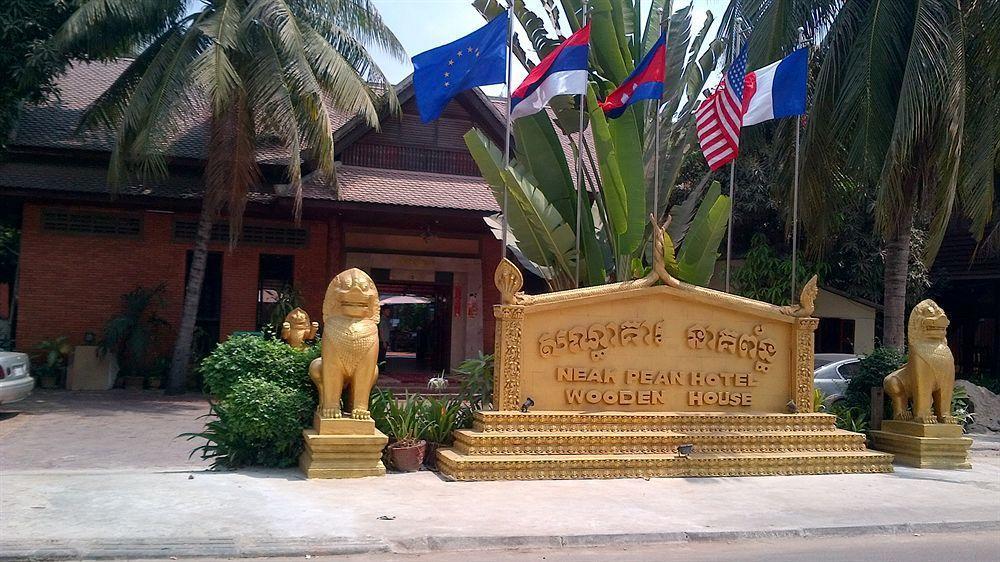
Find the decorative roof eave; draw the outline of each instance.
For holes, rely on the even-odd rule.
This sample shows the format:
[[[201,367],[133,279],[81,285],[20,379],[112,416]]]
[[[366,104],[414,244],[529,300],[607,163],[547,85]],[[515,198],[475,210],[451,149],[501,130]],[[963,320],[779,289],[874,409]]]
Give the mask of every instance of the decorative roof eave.
[[[455,96],[455,101],[461,104],[480,118],[479,123],[487,125],[491,134],[496,139],[502,139],[506,131],[504,117],[479,87],[467,91],[461,92]],[[340,153],[363,137],[375,128],[360,114],[351,118],[342,126],[334,132],[334,144],[336,152]],[[397,84],[395,88],[400,107],[415,97],[415,92],[412,73]],[[379,119],[382,120],[390,115],[387,107],[381,107],[379,113]]]

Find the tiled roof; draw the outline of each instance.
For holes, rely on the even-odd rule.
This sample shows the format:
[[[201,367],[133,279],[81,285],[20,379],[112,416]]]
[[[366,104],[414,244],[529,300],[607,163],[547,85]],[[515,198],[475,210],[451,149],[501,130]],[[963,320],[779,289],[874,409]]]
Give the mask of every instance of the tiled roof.
[[[306,199],[320,199],[377,204],[456,209],[498,212],[499,208],[488,187],[480,177],[464,176],[400,170],[349,166],[338,166],[337,171],[337,194],[317,181],[307,182],[304,195]]]
[[[319,200],[493,212],[499,209],[487,185],[478,177],[347,166],[339,166],[337,173],[337,191],[330,189],[317,180],[307,181],[304,187],[305,200]],[[107,172],[105,167],[68,166],[31,162],[0,162],[0,186],[8,188],[99,195],[110,195],[111,191],[106,181]],[[161,181],[148,183],[134,182],[122,187],[117,193],[127,196],[154,196],[175,199],[189,199],[201,196],[200,177],[173,175]],[[274,201],[275,195],[266,189],[251,194],[251,201],[263,203]]]
[[[111,62],[77,63],[70,67],[66,73],[56,81],[61,93],[59,97],[36,106],[29,106],[21,118],[9,144],[15,146],[110,151],[114,133],[101,127],[74,133],[85,111],[118,77],[131,64],[131,59],[119,59]],[[203,158],[208,133],[209,111],[207,106],[195,99],[195,104],[184,121],[178,124],[178,131],[168,139],[169,146],[166,151],[170,156],[199,159]],[[258,160],[264,163],[281,163],[288,155],[282,146],[258,148]],[[334,112],[331,116],[332,128],[336,130],[349,120],[350,115]]]
[[[306,183],[305,199],[368,203],[494,212],[498,209],[489,189],[482,178],[398,170],[340,166],[338,174],[338,196],[318,182]],[[10,146],[108,151],[112,148],[112,133],[104,130],[87,131],[77,134],[75,129],[86,108],[125,70],[131,61],[125,59],[106,63],[84,63],[75,65],[57,81],[61,91],[61,98],[27,108],[11,141]],[[111,194],[106,181],[107,170],[103,167],[67,166],[64,162],[0,162],[0,185],[7,188],[95,194]],[[208,119],[207,108],[195,109],[167,151],[172,156],[203,159]],[[136,182],[121,189],[120,194],[127,195],[189,198],[200,196],[201,182],[198,176],[172,176],[163,181],[144,184]],[[260,163],[281,164],[286,156],[282,147],[266,147],[257,151]],[[337,130],[350,120],[348,114],[333,114],[332,129]],[[275,196],[268,188],[252,197],[257,201],[273,200]]]

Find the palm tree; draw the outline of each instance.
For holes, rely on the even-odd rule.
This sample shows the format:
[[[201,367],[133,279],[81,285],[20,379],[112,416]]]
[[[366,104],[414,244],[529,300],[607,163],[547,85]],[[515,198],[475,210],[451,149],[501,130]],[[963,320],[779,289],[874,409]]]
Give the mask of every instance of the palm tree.
[[[926,225],[930,235],[922,257],[926,265],[932,264],[955,206],[972,221],[972,234],[981,240],[994,208],[995,186],[994,181],[1000,149],[1000,98],[996,95],[1000,78],[1000,4],[994,0],[918,0],[903,2],[891,0],[739,0],[732,2],[723,19],[723,30],[732,30],[737,15],[742,15],[752,27],[751,66],[768,63],[794,47],[798,25],[819,40],[814,55],[819,58],[804,138],[801,183],[804,198],[803,217],[810,240],[828,240],[837,212],[860,190],[874,192],[876,228],[884,239],[884,345],[903,348],[907,270],[911,248],[911,231],[915,225]]]
[[[131,175],[146,179],[166,176],[169,144],[183,120],[206,105],[211,115],[204,178],[204,195],[168,383],[168,392],[183,392],[212,226],[222,209],[228,210],[231,243],[237,240],[249,190],[261,181],[255,155],[256,139],[264,135],[280,139],[288,150],[287,173],[297,221],[302,213],[302,162],[306,158],[325,179],[334,180],[334,152],[330,113],[337,111],[359,114],[377,126],[381,91],[390,111],[399,109],[395,93],[367,49],[376,48],[400,60],[405,55],[400,43],[384,23],[371,0],[202,0],[198,10],[185,14],[186,0],[84,0],[53,38],[57,47],[68,50],[83,47],[103,52],[141,47],[141,52],[122,75],[99,97],[84,117],[80,127],[106,126],[115,130],[115,143],[109,166],[109,184],[120,187]]]

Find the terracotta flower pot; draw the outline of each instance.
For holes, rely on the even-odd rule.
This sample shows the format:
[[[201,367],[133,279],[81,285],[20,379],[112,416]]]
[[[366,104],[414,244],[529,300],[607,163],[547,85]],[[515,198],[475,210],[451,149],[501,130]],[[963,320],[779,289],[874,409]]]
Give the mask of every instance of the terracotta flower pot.
[[[409,446],[397,443],[389,446],[389,453],[392,464],[395,469],[404,472],[411,472],[419,470],[423,463],[427,444],[423,439]]]

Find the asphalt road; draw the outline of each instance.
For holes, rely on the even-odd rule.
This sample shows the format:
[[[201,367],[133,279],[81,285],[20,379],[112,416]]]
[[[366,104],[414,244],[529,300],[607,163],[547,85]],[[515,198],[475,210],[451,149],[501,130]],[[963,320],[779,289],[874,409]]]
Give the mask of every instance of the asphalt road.
[[[709,541],[616,547],[568,548],[553,550],[538,550],[437,552],[420,554],[387,553],[336,557],[308,557],[313,562],[464,562],[472,560],[493,562],[534,561],[557,562],[600,562],[608,561],[651,562],[658,561],[683,562],[737,562],[764,561],[771,562],[834,561],[869,562],[910,562],[933,561],[963,562],[1000,561],[1000,532],[969,532],[965,533],[934,533],[915,535],[861,536],[743,540],[730,542],[713,542]],[[290,558],[238,559],[242,562],[300,562],[306,557]],[[197,559],[206,562],[233,559]]]

